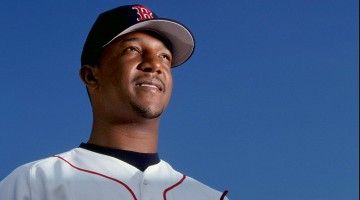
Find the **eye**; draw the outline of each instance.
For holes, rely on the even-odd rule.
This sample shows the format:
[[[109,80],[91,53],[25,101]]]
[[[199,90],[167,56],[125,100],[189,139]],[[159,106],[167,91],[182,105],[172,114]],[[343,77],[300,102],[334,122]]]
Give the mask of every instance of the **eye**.
[[[171,58],[172,59],[170,55],[166,54],[161,54],[160,57],[170,62],[171,62]]]
[[[124,52],[129,52],[140,53],[140,52],[139,48],[134,46],[131,46],[126,48],[125,47]]]

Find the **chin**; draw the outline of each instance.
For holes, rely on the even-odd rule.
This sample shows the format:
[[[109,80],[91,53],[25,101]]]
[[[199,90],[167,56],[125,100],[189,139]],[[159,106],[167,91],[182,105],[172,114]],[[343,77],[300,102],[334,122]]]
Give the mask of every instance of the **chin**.
[[[131,105],[134,111],[138,113],[138,114],[144,118],[149,119],[154,119],[160,117],[164,110],[164,108],[156,108],[148,106],[147,107],[131,103]]]
[[[152,113],[146,112],[148,113],[141,113],[141,116],[144,118],[148,119],[152,119],[159,118],[161,116],[162,112],[160,113],[161,112],[157,113]]]

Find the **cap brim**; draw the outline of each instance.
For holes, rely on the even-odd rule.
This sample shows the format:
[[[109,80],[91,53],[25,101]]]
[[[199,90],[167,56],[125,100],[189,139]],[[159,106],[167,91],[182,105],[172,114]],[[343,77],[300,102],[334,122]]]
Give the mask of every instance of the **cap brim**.
[[[158,19],[152,19],[140,22],[136,24],[131,26],[120,33],[111,40],[106,44],[104,46],[110,43],[118,37],[125,34],[136,31],[141,30],[152,30],[160,34],[169,40],[172,46],[172,55],[173,53],[172,67],[178,66],[182,64],[190,58],[194,50],[195,44],[194,38],[190,31],[183,25],[179,23],[172,20],[165,19],[161,19],[157,18]]]

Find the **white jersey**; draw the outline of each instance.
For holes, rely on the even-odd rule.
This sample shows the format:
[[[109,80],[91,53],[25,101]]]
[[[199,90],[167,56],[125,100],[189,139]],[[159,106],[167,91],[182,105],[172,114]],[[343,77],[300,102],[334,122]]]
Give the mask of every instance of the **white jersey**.
[[[62,154],[23,165],[13,171],[10,175],[0,182],[0,200],[79,200],[83,199],[90,200],[98,200],[102,199],[111,200],[217,200],[226,199],[225,194],[217,191],[197,181],[174,170],[169,164],[162,160],[157,164],[150,166],[143,172],[133,166],[113,157],[97,153],[81,148],[76,148]]]

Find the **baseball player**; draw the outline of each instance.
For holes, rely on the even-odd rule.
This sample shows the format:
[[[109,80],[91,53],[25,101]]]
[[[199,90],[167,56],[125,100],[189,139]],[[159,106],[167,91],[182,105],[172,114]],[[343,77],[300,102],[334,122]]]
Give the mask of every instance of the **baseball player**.
[[[67,152],[44,159],[26,164],[16,169],[0,183],[0,200],[77,200],[81,199],[94,200],[104,199],[109,200],[213,200],[227,199],[226,192],[219,192],[175,170],[166,162],[160,159],[157,153],[158,131],[161,114],[169,102],[172,90],[172,81],[171,68],[181,65],[192,55],[194,48],[194,38],[190,31],[183,25],[175,21],[158,17],[154,12],[141,5],[129,5],[119,7],[100,14],[91,29],[84,45],[81,60],[80,76],[88,91],[93,111],[93,125],[89,141]]]

